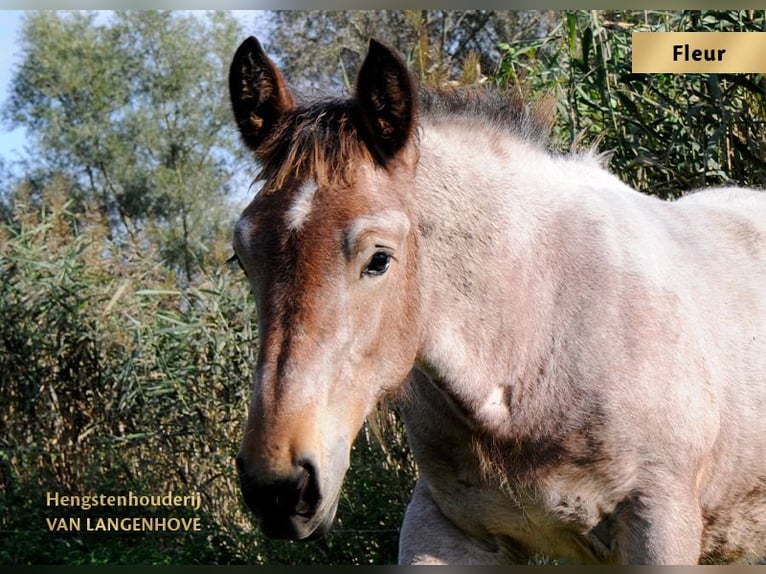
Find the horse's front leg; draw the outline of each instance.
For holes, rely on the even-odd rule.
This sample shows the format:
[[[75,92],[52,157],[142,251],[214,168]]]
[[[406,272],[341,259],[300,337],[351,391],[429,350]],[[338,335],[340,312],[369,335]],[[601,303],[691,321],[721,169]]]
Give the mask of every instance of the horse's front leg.
[[[468,535],[443,514],[433,499],[428,486],[424,479],[420,478],[417,483],[411,500],[406,511],[400,536],[399,555],[399,564],[408,565],[417,564],[440,565],[449,564],[472,565],[484,565],[518,563],[527,563],[529,557],[520,551],[511,553],[507,544],[503,544],[502,549],[494,540],[485,540]]]
[[[618,513],[616,524],[615,540],[620,551],[621,562],[628,564],[695,565],[700,561],[703,523],[700,507],[694,493],[682,487],[666,489],[658,488],[654,492],[635,496],[624,502]]]

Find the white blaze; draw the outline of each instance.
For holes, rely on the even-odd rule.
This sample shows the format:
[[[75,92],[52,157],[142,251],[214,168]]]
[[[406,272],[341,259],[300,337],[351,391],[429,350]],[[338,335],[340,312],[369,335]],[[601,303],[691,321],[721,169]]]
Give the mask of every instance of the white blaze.
[[[288,228],[292,231],[298,231],[303,225],[310,215],[314,196],[318,188],[317,183],[310,181],[302,184],[295,196],[291,205],[285,214],[285,221]]]

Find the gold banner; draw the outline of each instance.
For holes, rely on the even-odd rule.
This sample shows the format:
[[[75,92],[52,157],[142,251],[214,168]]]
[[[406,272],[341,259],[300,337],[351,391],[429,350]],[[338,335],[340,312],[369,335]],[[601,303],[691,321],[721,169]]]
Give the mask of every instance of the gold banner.
[[[633,32],[632,37],[632,73],[766,73],[766,33],[758,32]]]

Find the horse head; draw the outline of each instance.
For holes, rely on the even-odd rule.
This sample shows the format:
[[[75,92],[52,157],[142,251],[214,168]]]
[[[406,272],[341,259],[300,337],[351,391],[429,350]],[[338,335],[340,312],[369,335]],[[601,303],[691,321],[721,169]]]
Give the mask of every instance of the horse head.
[[[334,516],[353,440],[380,397],[402,386],[413,366],[418,346],[417,223],[406,202],[417,160],[415,88],[404,63],[391,49],[373,40],[359,73],[354,97],[297,106],[277,67],[265,54],[257,40],[251,37],[237,50],[230,68],[230,96],[239,132],[261,166],[262,189],[244,211],[234,230],[233,247],[255,295],[258,318],[259,346],[249,413],[237,461],[244,500],[260,521],[263,532],[272,537],[302,539],[329,527]]]

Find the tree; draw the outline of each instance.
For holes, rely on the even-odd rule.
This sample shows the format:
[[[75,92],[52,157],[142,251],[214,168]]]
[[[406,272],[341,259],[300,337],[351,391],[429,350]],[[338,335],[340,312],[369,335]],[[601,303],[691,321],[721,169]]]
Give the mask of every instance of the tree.
[[[470,61],[473,69],[477,63],[485,73],[494,72],[502,57],[497,45],[502,41],[517,41],[538,36],[549,28],[552,22],[550,12],[417,10],[403,11],[385,10],[371,11],[272,11],[268,16],[270,33],[266,47],[278,62],[288,81],[304,86],[311,86],[338,91],[350,85],[365,54],[371,37],[385,41],[407,56],[421,76],[436,80],[458,76]]]
[[[189,279],[204,261],[206,247],[219,233],[219,227],[228,219],[222,215],[242,154],[231,117],[225,86],[229,60],[242,33],[236,20],[224,13],[209,13],[201,18],[179,12],[165,11],[118,12],[106,21],[93,12],[40,12],[27,14],[21,32],[21,62],[15,70],[10,98],[4,108],[5,117],[15,126],[26,127],[33,143],[28,173],[43,183],[49,173],[66,174],[79,210],[95,204],[109,220],[111,233],[117,239],[158,243],[165,262]]]

